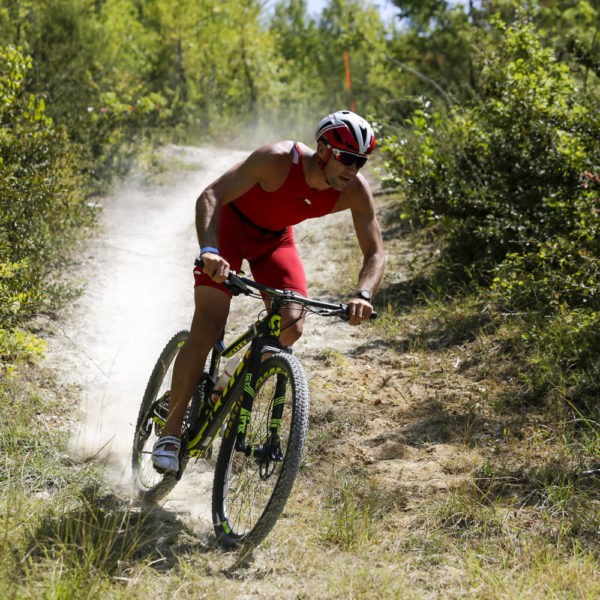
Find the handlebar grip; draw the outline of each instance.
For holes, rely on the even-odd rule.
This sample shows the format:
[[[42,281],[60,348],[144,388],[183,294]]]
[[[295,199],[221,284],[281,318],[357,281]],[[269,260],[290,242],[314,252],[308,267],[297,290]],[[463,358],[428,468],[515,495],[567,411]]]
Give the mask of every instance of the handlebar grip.
[[[348,308],[346,305],[346,312],[342,314],[339,314],[339,318],[343,320],[344,321],[349,321],[348,311],[347,308]],[[370,315],[369,320],[374,320],[376,319],[378,315],[376,311],[372,311]]]

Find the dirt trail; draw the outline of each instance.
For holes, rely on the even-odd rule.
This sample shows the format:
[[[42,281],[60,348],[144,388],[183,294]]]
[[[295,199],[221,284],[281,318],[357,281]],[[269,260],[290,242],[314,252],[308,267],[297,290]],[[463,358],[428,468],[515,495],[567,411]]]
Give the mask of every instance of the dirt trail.
[[[102,231],[87,243],[76,270],[87,283],[85,292],[60,327],[58,334],[51,338],[47,355],[49,362],[62,372],[66,381],[78,385],[81,395],[82,428],[74,438],[74,448],[83,458],[99,453],[110,459],[116,479],[125,482],[129,477],[128,459],[134,422],[147,379],[158,354],[170,335],[188,326],[193,308],[192,279],[193,256],[198,252],[193,220],[195,199],[203,187],[219,175],[243,154],[215,150],[187,148],[177,150],[180,159],[199,164],[197,170],[183,172],[168,186],[130,186],[103,200]]]
[[[81,426],[74,439],[73,450],[83,458],[99,454],[107,459],[113,480],[125,493],[130,491],[130,451],[135,419],[146,382],[158,353],[172,334],[189,326],[193,308],[191,265],[198,249],[193,221],[195,199],[202,188],[244,155],[227,150],[182,148],[173,149],[182,160],[199,164],[196,170],[183,172],[169,185],[139,187],[131,186],[102,201],[104,230],[88,244],[79,264],[80,275],[88,280],[85,292],[50,342],[47,354],[49,364],[62,373],[62,378],[80,388]],[[352,328],[338,320],[313,317],[305,325],[305,334],[295,348],[311,378],[311,387],[320,391],[313,410],[317,416],[342,399],[356,400],[362,422],[353,435],[338,438],[335,451],[352,463],[371,464],[397,487],[401,473],[406,486],[425,485],[446,486],[449,477],[441,466],[446,452],[441,444],[432,451],[408,446],[411,423],[420,437],[419,418],[410,405],[410,397],[422,393],[409,383],[414,364],[410,356],[398,361],[384,346],[372,343],[367,355],[354,352],[366,341],[364,328]],[[341,277],[335,272],[352,251],[353,235],[350,213],[340,213],[301,224],[293,228],[309,280],[310,295],[334,300]],[[164,508],[175,511],[202,536],[210,536],[210,490],[212,475],[209,466],[201,461],[187,468],[185,477],[170,495]],[[256,301],[235,298],[229,325],[230,334],[236,334],[252,317]],[[360,257],[348,272],[355,278],[360,264]],[[397,269],[393,275],[395,281],[403,276]]]

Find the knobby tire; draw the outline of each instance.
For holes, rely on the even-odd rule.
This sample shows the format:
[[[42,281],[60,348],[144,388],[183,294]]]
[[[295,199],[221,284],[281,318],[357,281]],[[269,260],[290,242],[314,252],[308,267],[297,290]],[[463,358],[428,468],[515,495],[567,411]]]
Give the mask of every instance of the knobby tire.
[[[264,443],[269,431],[275,386],[278,376],[286,378],[287,384],[280,432],[282,460],[260,465],[260,460],[235,450],[236,433],[240,419],[239,411],[224,433],[215,469],[212,500],[213,523],[218,543],[225,547],[251,549],[260,543],[272,529],[281,514],[291,492],[301,462],[308,424],[309,406],[309,392],[305,373],[300,363],[294,356],[280,353],[266,359],[260,366],[255,377],[255,398],[246,437],[246,443],[255,447]]]
[[[132,466],[135,486],[139,498],[146,503],[156,503],[168,494],[176,484],[178,479],[176,474],[161,474],[154,469],[151,458],[152,448],[159,436],[160,430],[152,419],[155,401],[170,389],[173,363],[181,347],[189,337],[189,332],[184,330],[177,333],[171,338],[162,351],[155,365],[147,385],[140,408],[134,436],[132,458]],[[184,429],[190,414],[197,414],[200,398],[196,392],[184,420]],[[180,454],[181,473],[189,458],[187,452]]]

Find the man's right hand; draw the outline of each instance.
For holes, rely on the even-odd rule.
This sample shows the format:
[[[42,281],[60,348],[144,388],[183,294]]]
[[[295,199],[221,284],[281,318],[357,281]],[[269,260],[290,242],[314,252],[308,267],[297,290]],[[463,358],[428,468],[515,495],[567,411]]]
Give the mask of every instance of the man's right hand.
[[[211,279],[217,283],[223,283],[227,278],[229,274],[230,268],[228,261],[218,254],[210,252],[206,252],[200,256],[204,264],[202,268],[205,273],[211,277]]]

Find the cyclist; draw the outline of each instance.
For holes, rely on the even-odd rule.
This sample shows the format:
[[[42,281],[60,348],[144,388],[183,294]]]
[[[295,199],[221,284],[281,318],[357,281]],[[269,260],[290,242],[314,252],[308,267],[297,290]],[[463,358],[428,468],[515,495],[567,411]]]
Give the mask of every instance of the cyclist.
[[[294,242],[292,226],[304,220],[347,209],[351,211],[356,235],[363,257],[356,294],[348,303],[350,325],[356,325],[369,318],[372,310],[371,299],[382,279],[385,262],[380,230],[375,214],[373,197],[366,179],[359,172],[377,143],[371,127],[361,116],[349,111],[338,111],[323,118],[316,129],[316,152],[300,142],[284,141],[259,148],[207,187],[196,201],[196,228],[204,267],[195,269],[195,309],[189,337],[177,356],[174,366],[168,417],[160,439],[155,444],[152,457],[154,466],[163,472],[177,472],[182,422],[187,405],[202,375],[206,357],[224,329],[229,312],[231,296],[224,284],[230,269],[239,271],[243,258],[248,259],[254,279],[268,286],[290,289],[307,296],[305,273]],[[302,324],[297,308],[288,307],[282,315],[280,342],[289,347],[302,335]]]

